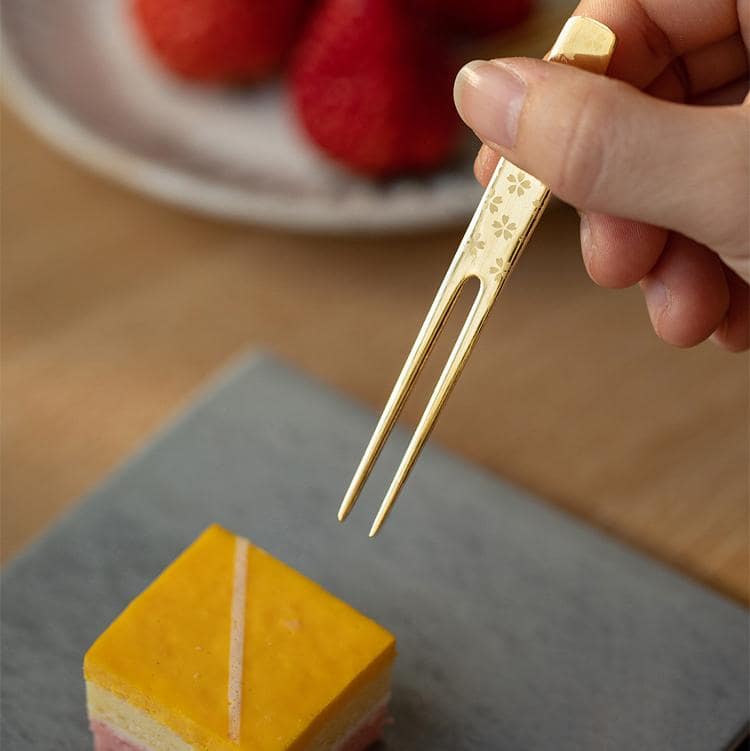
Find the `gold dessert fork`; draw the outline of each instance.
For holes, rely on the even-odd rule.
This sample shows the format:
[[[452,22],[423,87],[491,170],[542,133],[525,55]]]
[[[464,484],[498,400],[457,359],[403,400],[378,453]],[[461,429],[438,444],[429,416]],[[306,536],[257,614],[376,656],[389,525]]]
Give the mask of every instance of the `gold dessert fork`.
[[[351,511],[436,339],[452,308],[464,283],[473,276],[479,280],[479,289],[468,316],[430,398],[370,530],[370,538],[377,533],[388,516],[408,476],[469,356],[492,306],[510,275],[549,201],[550,191],[545,185],[510,162],[501,158],[474,214],[394,387],[338,512],[338,521],[343,521]],[[595,73],[605,73],[615,45],[615,35],[608,27],[593,19],[574,16],[567,21],[545,60],[577,66]]]

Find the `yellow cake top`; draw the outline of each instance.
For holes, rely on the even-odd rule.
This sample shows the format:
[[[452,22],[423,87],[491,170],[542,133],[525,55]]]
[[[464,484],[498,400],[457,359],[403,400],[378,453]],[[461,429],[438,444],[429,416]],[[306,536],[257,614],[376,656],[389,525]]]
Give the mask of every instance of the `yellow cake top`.
[[[237,633],[232,617],[232,603],[237,594],[235,567],[238,538],[218,525],[211,526],[125,609],[89,650],[84,659],[85,678],[145,711],[192,744],[204,748],[291,749],[299,747],[347,701],[347,697],[379,673],[395,657],[395,639],[385,629],[258,547],[245,546],[246,558],[240,670],[239,744],[232,743],[229,734],[230,633]]]

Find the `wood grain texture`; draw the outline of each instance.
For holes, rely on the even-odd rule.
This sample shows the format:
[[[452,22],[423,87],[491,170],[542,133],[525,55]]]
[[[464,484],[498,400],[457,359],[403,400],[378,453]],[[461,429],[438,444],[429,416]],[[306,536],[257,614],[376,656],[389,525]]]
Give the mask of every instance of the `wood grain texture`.
[[[246,348],[266,347],[379,411],[453,253],[461,231],[430,236],[382,239],[302,237],[215,223],[156,205],[79,170],[35,139],[10,115],[3,121],[2,426],[2,553],[8,558],[150,436],[226,360]],[[479,344],[436,429],[433,439],[743,602],[748,603],[748,360],[704,345],[688,352],[672,349],[655,339],[638,291],[609,292],[597,288],[586,278],[579,256],[575,214],[562,209],[549,211],[488,323]],[[414,425],[458,321],[456,316],[405,411],[405,421]]]

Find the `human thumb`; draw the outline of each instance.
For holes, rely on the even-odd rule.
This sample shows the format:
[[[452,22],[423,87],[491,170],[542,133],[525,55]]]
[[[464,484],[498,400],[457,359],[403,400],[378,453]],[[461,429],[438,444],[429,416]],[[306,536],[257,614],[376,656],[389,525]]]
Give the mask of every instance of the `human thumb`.
[[[748,271],[748,165],[750,107],[697,107],[658,100],[624,83],[564,65],[522,58],[472,62],[462,68],[456,80],[455,99],[460,115],[483,141],[549,186],[553,192],[582,211],[594,211],[646,222],[677,231],[719,252],[746,280]]]

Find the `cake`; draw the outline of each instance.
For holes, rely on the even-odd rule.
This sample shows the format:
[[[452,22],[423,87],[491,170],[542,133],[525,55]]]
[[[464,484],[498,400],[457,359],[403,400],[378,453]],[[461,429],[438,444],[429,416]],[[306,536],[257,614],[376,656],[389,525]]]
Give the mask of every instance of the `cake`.
[[[251,749],[255,751],[361,751],[379,739],[386,720],[396,640],[385,629],[260,548],[216,525],[208,529],[145,590],[137,596],[95,642],[84,657],[88,714],[96,751],[171,751]]]

